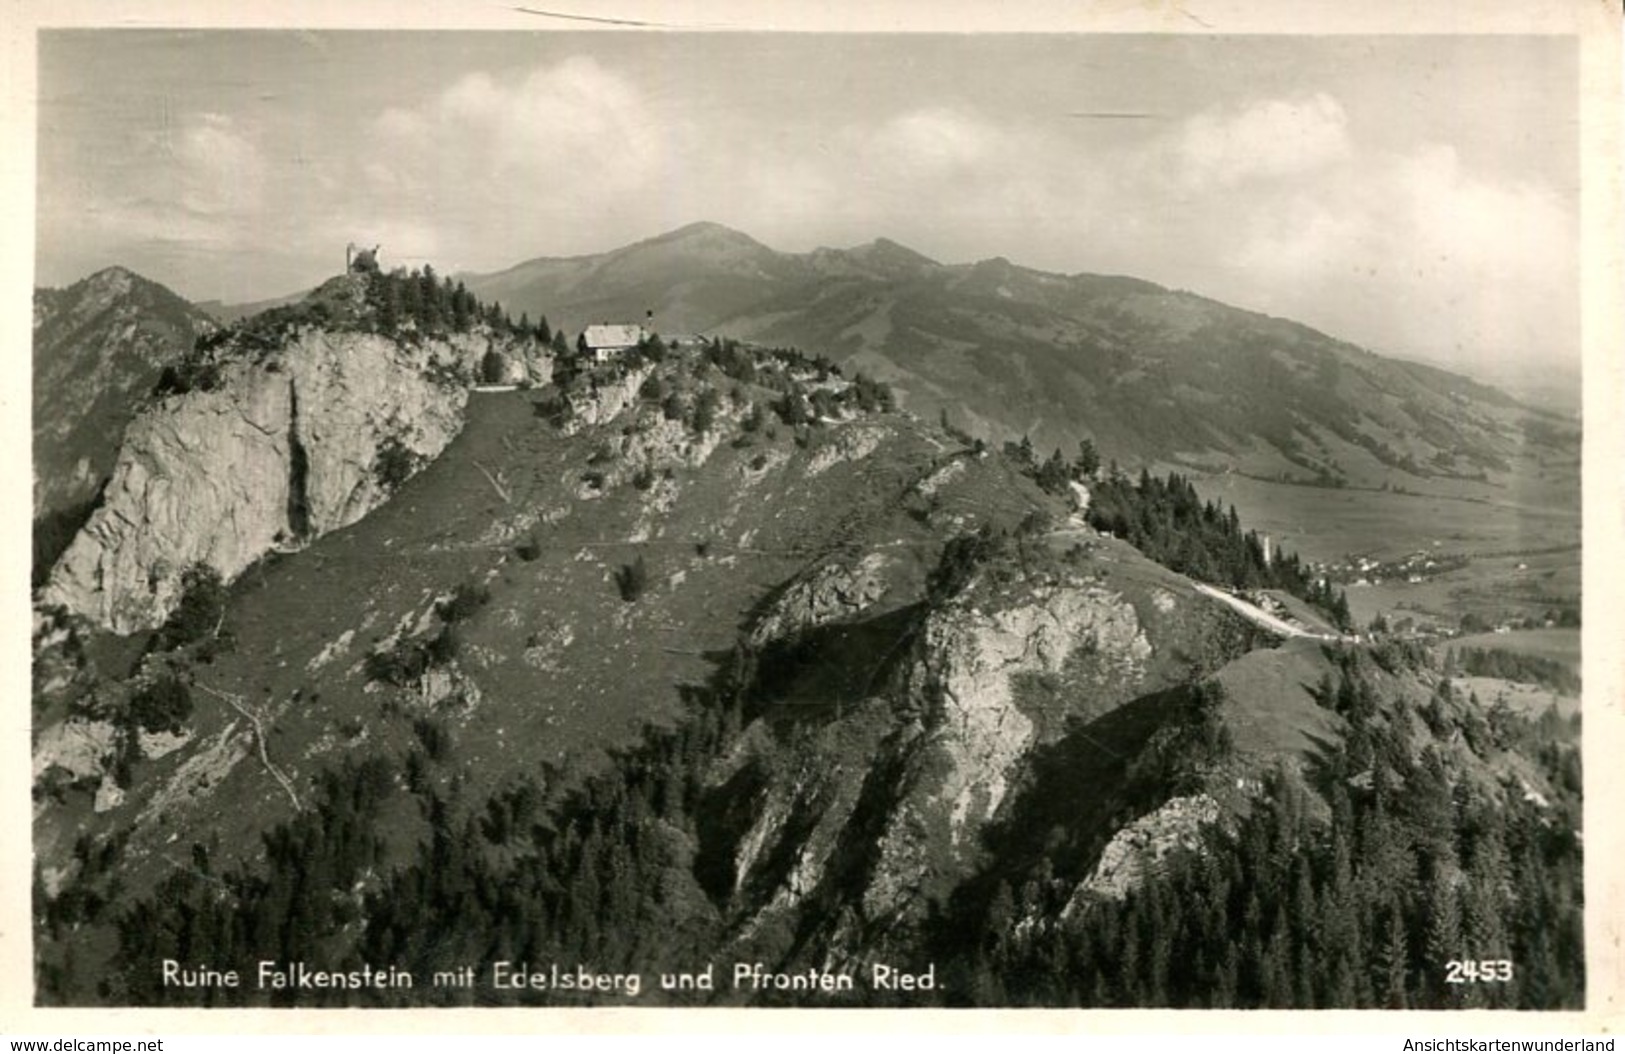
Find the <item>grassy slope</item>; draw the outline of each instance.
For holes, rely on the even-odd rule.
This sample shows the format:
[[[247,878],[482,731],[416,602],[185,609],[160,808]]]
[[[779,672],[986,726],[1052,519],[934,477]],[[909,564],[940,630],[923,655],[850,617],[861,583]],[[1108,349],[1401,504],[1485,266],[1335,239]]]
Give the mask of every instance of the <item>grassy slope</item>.
[[[1477,696],[1481,704],[1491,707],[1501,701],[1523,716],[1535,718],[1554,707],[1565,717],[1581,712],[1581,699],[1577,696],[1563,694],[1544,687],[1495,678],[1474,676],[1456,678],[1454,682],[1463,691]]]
[[[1330,560],[1353,552],[1396,557],[1440,542],[1439,548],[1453,552],[1496,552],[1579,544],[1578,480],[1529,483],[1526,496],[1514,501],[1507,490],[1474,485],[1454,488],[1468,493],[1451,495],[1442,480],[1413,483],[1416,494],[1297,486],[1232,475],[1198,480],[1203,496],[1236,505],[1245,522],[1269,533],[1308,559]]]
[[[562,435],[533,413],[528,392],[475,396],[465,433],[383,507],[352,527],[247,573],[237,584],[226,626],[241,646],[197,671],[200,684],[233,693],[270,716],[269,754],[298,783],[365,744],[405,753],[424,706],[402,690],[367,682],[360,666],[367,650],[462,583],[486,583],[491,602],[462,626],[459,664],[478,686],[478,705],[444,708],[436,715],[453,730],[456,763],[475,791],[545,762],[588,765],[604,751],[633,743],[646,723],[670,721],[680,709],[679,685],[704,683],[752,608],[799,569],[842,546],[887,550],[901,579],[921,583],[945,536],[902,512],[901,494],[947,453],[897,417],[880,419],[889,436],[876,454],[807,476],[804,468],[828,436],[819,432],[804,451],[783,428],[741,450],[723,442],[704,469],[674,473],[680,496],[662,516],[645,508],[652,495],[626,483],[595,499],[578,499],[579,476],[604,434]],[[218,840],[217,859],[257,854],[259,830],[290,812],[288,797],[251,754],[221,781],[171,805],[165,826],[148,826],[131,845],[129,882],[136,889],[174,867],[163,845],[178,826],[189,840]],[[103,829],[142,809],[147,790],[168,780],[191,752],[141,764],[133,804],[98,818],[77,807],[48,815],[42,844],[69,844],[80,828]],[[199,690],[194,745],[207,742],[239,718],[227,706]],[[613,581],[615,569],[642,554],[650,571],[650,587],[637,603],[624,602]],[[954,507],[997,514],[1005,502],[997,486],[981,497],[957,499]],[[540,555],[526,562],[514,550],[535,517],[556,521],[534,529]],[[485,473],[503,483],[512,501],[504,501]],[[337,653],[326,665],[312,666],[325,648]],[[763,453],[770,457],[762,472],[747,469]]]
[[[1225,667],[1215,678],[1228,690],[1226,717],[1239,753],[1267,760],[1310,754],[1339,736],[1342,722],[1315,702],[1310,692],[1334,667],[1325,659],[1320,642],[1298,639],[1276,648],[1251,652]]]

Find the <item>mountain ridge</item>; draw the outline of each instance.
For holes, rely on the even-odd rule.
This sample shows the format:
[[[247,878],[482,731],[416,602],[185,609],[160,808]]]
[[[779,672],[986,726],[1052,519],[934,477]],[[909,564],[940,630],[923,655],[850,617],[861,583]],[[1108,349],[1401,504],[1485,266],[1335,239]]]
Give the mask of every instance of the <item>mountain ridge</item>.
[[[491,275],[461,275],[472,291],[571,331],[603,320],[652,317],[655,330],[706,333],[762,343],[793,345],[883,378],[897,388],[905,405],[929,417],[946,412],[958,427],[996,443],[1031,431],[1038,446],[1071,449],[1083,438],[1128,463],[1221,455],[1252,473],[1376,486],[1394,469],[1419,480],[1437,472],[1471,475],[1507,460],[1518,414],[1544,418],[1546,411],[1496,398],[1503,420],[1475,419],[1466,430],[1454,391],[1487,396],[1488,387],[1446,371],[1419,378],[1399,375],[1398,362],[1300,324],[1128,276],[1047,273],[1000,258],[944,265],[884,237],[850,248],[783,254],[720,224],[696,224],[605,253],[562,259],[540,258]],[[1381,394],[1413,385],[1422,382],[1406,409]],[[1333,385],[1330,371],[1342,373],[1341,386],[1329,402],[1314,389]],[[1273,388],[1277,397],[1261,404],[1254,395]],[[1217,401],[1200,394],[1222,388]]]
[[[561,256],[536,256],[491,272],[460,271],[452,275],[481,297],[498,300],[512,311],[547,316],[552,324],[572,332],[612,317],[641,319],[646,311],[655,310],[655,326],[671,332],[710,332],[745,338],[758,336],[745,309],[766,298],[761,290],[725,292],[720,305],[701,303],[690,295],[674,304],[655,305],[664,284],[681,285],[691,291],[697,282],[693,276],[674,276],[661,283],[636,276],[613,289],[591,288],[646,254],[675,249],[724,248],[720,262],[736,269],[743,259],[758,264],[768,284],[770,292],[781,291],[786,283],[802,285],[836,265],[848,276],[874,274],[873,259],[913,265],[899,269],[905,277],[927,270],[954,277],[953,286],[996,295],[999,276],[1027,282],[1027,291],[1070,283],[1092,298],[1146,296],[1198,310],[1218,309],[1263,323],[1283,323],[1300,328],[1306,335],[1387,361],[1418,362],[1483,387],[1494,387],[1439,362],[1389,355],[1359,347],[1316,328],[1290,319],[1234,306],[1193,291],[1170,288],[1136,276],[1090,272],[1052,272],[1021,265],[1004,256],[945,264],[883,235],[849,247],[820,246],[804,252],[783,252],[769,247],[748,233],[711,220],[699,220],[616,248]],[[218,305],[221,317],[229,319],[298,299],[302,293],[244,305]]]

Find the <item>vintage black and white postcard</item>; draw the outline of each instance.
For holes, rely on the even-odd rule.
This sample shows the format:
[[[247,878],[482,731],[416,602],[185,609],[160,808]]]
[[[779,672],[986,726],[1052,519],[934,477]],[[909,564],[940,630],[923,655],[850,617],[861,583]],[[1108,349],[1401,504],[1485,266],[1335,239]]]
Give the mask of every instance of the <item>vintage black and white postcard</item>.
[[[608,1008],[1477,1009],[1608,1013],[1617,976],[1618,915],[1610,923],[1605,739],[1618,722],[1617,606],[1592,592],[1617,576],[1618,463],[1617,366],[1588,290],[1617,251],[1617,181],[1588,165],[1585,132],[1601,8],[1576,2],[1567,21],[1486,8],[1483,32],[1349,16],[1331,29],[1204,11],[963,26],[916,10],[834,24],[719,5],[480,9],[422,24],[374,10],[239,24],[174,9],[29,27],[32,212],[13,216],[24,259],[8,303],[30,303],[29,436],[18,436],[12,505],[31,509],[27,715],[27,779],[14,775],[21,999],[37,1008]]]

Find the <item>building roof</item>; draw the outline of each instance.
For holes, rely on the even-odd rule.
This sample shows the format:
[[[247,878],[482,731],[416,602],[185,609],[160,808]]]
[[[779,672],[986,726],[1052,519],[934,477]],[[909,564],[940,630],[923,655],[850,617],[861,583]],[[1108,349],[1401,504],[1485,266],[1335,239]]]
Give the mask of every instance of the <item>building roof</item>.
[[[585,341],[590,349],[607,349],[628,348],[636,346],[644,337],[643,326],[636,324],[601,324],[588,326],[585,331]]]

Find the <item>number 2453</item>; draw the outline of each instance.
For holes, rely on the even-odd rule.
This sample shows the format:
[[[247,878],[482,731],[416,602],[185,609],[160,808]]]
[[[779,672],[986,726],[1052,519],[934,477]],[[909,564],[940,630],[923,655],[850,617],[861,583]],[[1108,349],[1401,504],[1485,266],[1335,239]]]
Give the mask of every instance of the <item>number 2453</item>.
[[[1510,982],[1513,978],[1513,963],[1509,960],[1453,960],[1446,963],[1446,982],[1450,984],[1464,984]]]

